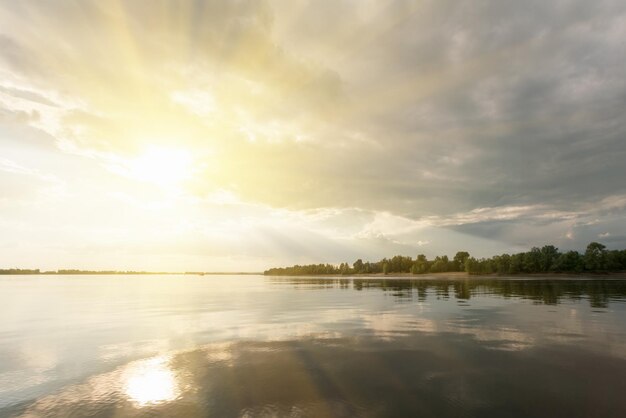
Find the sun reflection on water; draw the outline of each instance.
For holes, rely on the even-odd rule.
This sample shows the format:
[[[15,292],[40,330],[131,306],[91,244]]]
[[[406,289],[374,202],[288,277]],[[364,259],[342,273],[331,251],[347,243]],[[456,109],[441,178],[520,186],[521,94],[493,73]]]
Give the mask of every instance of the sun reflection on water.
[[[139,362],[126,372],[124,377],[125,379],[124,391],[129,400],[139,407],[164,403],[172,401],[176,399],[180,396],[180,388],[175,375],[169,367],[169,358],[165,357],[158,357]]]

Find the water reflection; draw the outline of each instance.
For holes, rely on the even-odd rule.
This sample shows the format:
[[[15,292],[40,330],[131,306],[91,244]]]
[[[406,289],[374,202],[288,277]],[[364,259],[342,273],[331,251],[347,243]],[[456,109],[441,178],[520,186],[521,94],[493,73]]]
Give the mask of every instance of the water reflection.
[[[57,394],[37,401],[20,415],[24,418],[47,417],[187,417],[380,417],[413,416],[441,417],[474,416],[488,417],[557,416],[580,417],[622,417],[626,411],[622,379],[626,369],[626,361],[616,361],[604,353],[590,353],[575,347],[545,347],[523,356],[514,351],[495,354],[485,350],[479,342],[462,335],[447,334],[438,336],[414,334],[393,342],[370,338],[356,340],[347,338],[325,341],[310,339],[276,342],[241,342],[230,345],[228,349],[235,362],[212,361],[215,352],[224,352],[224,347],[212,345],[177,354],[170,364],[187,382],[175,399],[165,402],[129,405],[128,399],[111,393],[97,398],[91,395],[98,390],[93,381],[64,390]],[[119,372],[98,377],[99,385],[114,381]]]
[[[0,417],[46,418],[51,417],[263,417],[514,416],[626,416],[623,378],[626,374],[626,281],[589,279],[566,280],[473,278],[468,280],[395,278],[287,278],[245,277],[191,278],[56,278],[34,283],[41,297],[36,304],[21,282],[0,282],[0,318],[9,320],[0,321]]]
[[[84,382],[68,385],[62,390],[48,396],[43,396],[23,409],[18,404],[13,408],[0,409],[0,416],[18,416],[24,418],[53,417],[113,416],[112,412],[117,410],[116,416],[135,416],[133,411],[148,410],[165,406],[180,399],[184,391],[188,386],[185,382],[190,371],[173,366],[171,356],[160,356],[133,362],[109,372],[92,376]]]
[[[132,367],[125,371],[123,378],[125,380],[124,391],[128,398],[139,407],[158,404],[175,400],[180,394],[180,389],[174,373],[169,367],[169,359],[166,357],[158,357],[134,363]]]
[[[453,295],[456,299],[468,300],[479,295],[497,295],[506,298],[514,297],[532,300],[544,304],[559,304],[563,299],[576,300],[587,298],[593,307],[606,308],[611,300],[622,301],[626,300],[626,280],[616,279],[609,280],[599,279],[564,279],[490,278],[448,279],[371,278],[338,279],[334,278],[270,277],[272,283],[292,286],[296,289],[306,290],[328,288],[363,290],[379,289],[390,293],[400,301],[417,299],[424,302],[429,293],[436,298],[447,300]]]

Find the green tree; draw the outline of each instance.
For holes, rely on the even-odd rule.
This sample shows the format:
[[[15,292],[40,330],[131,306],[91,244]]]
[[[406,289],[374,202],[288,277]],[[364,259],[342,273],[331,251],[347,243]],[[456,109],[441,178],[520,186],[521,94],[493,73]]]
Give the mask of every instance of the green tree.
[[[389,260],[390,268],[389,272],[409,272],[414,261],[409,257],[404,256],[396,255]]]
[[[607,271],[619,271],[621,268],[621,252],[617,250],[613,250],[611,251],[607,251],[606,254],[606,264],[605,266]]]
[[[434,273],[445,272],[447,266],[445,262],[439,257],[437,257],[430,268],[430,272]]]
[[[509,269],[508,273],[511,274],[517,274],[523,271],[523,262],[524,254],[522,253],[518,253],[513,255],[512,255],[510,259]]]
[[[603,244],[596,242],[592,242],[587,246],[584,257],[585,269],[592,271],[600,271],[606,269],[606,248]]]
[[[559,255],[559,256],[552,266],[552,270],[558,272],[573,272],[578,273],[583,271],[584,267],[584,261],[580,254],[576,251],[569,251]]]
[[[351,273],[351,270],[349,265],[346,261],[346,263],[341,263],[340,268],[340,273],[343,275],[347,275]]]
[[[419,254],[416,259],[415,263],[417,274],[424,274],[429,272],[429,263],[425,255],[423,254]]]
[[[495,271],[499,274],[506,274],[510,272],[511,256],[508,254],[501,254],[503,255],[493,257],[493,262]]]
[[[559,256],[560,255],[558,250],[555,246],[551,245],[545,245],[540,250],[541,254],[540,259],[540,268],[542,272],[547,272],[552,270],[553,265]]]
[[[461,251],[457,252],[453,259],[453,260],[455,271],[465,271],[465,264],[470,255],[468,252],[464,251]]]
[[[469,274],[480,274],[480,265],[478,261],[474,257],[470,257],[466,259],[465,266],[465,271]]]
[[[531,273],[536,273],[541,271],[541,251],[538,247],[534,247],[528,252],[524,253],[522,266],[524,272]]]
[[[355,273],[359,274],[364,272],[364,264],[362,260],[360,258],[353,263],[353,268]]]

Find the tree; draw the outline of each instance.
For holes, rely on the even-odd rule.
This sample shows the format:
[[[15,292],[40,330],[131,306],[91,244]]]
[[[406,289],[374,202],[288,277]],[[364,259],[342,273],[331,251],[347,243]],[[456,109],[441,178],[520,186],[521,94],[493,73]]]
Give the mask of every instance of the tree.
[[[585,269],[592,271],[598,271],[606,269],[606,248],[603,244],[596,242],[592,242],[587,246],[584,257]]]
[[[480,266],[478,260],[477,261],[474,257],[470,257],[466,259],[465,266],[465,271],[469,274],[480,274]]]
[[[545,245],[540,250],[541,254],[540,259],[540,268],[542,272],[546,272],[551,271],[553,265],[559,255],[558,249],[552,245]]]
[[[347,275],[351,273],[349,264],[347,262],[345,263],[341,263],[340,268],[340,273],[343,275]]]
[[[511,256],[508,254],[501,254],[503,255],[493,257],[494,268],[498,274],[506,274],[510,272]]]
[[[611,251],[606,251],[606,259],[605,268],[609,271],[619,271],[621,268],[621,252],[617,250]]]
[[[537,247],[533,247],[530,252],[524,253],[523,260],[523,271],[529,273],[535,273],[540,272],[541,264],[541,250]]]
[[[454,267],[455,267],[455,271],[465,271],[465,265],[466,261],[469,257],[470,256],[468,252],[464,251],[460,251],[458,252],[457,252],[453,259]]]
[[[511,255],[507,254],[498,255],[488,258],[477,259],[469,256],[468,252],[458,251],[451,262],[446,255],[438,256],[433,261],[429,261],[424,254],[419,254],[414,261],[411,257],[398,255],[375,262],[363,262],[360,258],[351,265],[342,262],[339,266],[328,264],[296,265],[290,267],[266,269],[265,274],[278,275],[300,275],[385,273],[410,272],[414,274],[422,274],[430,272],[437,272],[458,271],[462,268],[470,274],[509,274],[551,272],[568,272],[577,273],[585,271],[592,271],[613,272],[626,270],[626,250],[607,250],[603,244],[593,242],[588,245],[584,255],[572,250],[561,254],[554,245],[546,245],[540,248],[534,247],[529,251]],[[0,274],[19,274],[19,269],[0,270]],[[66,270],[70,273],[75,273],[79,270]]]
[[[573,272],[580,273],[584,268],[584,261],[580,254],[576,251],[568,251],[568,252],[560,254],[554,263],[552,267],[552,271],[563,272]]]
[[[423,254],[419,254],[416,259],[415,263],[417,274],[424,274],[428,272],[429,270],[429,263],[425,255]]]
[[[389,260],[390,267],[389,272],[409,272],[413,263],[412,257],[396,255]]]
[[[430,268],[431,273],[445,272],[446,270],[446,263],[439,257],[438,256]]]
[[[353,268],[355,273],[363,273],[364,271],[364,264],[362,260],[360,258],[353,263]]]

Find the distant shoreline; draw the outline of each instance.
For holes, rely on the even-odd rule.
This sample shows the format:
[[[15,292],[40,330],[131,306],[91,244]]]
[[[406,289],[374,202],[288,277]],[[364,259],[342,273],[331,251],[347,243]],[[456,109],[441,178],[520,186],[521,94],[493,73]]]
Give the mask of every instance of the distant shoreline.
[[[152,276],[158,275],[197,276],[259,276],[279,278],[292,278],[341,279],[380,279],[417,280],[428,279],[451,280],[466,279],[470,280],[479,279],[563,279],[581,278],[604,279],[626,279],[626,272],[593,273],[589,272],[575,273],[548,273],[488,274],[470,274],[466,272],[448,272],[417,274],[409,273],[391,273],[387,274],[381,273],[343,274],[305,274],[277,275],[265,274],[261,272],[76,272],[72,273],[52,272],[8,273],[0,272],[0,276]]]
[[[346,275],[336,274],[278,275],[264,275],[267,277],[304,278],[341,278],[352,279],[356,278],[397,279],[496,279],[543,278],[550,279],[593,278],[626,279],[626,272],[594,273],[529,273],[507,274],[500,275],[495,273],[491,274],[470,274],[466,272],[442,272],[440,273],[412,274],[413,273],[392,273],[386,275],[382,273],[358,274],[350,274]]]
[[[72,275],[185,275],[192,276],[196,275],[200,276],[207,275],[263,275],[263,272],[148,272],[130,271],[126,272],[122,271],[81,271],[71,272],[57,271],[59,272],[51,271],[36,272],[34,271],[13,271],[7,272],[7,270],[0,270],[0,276],[5,275],[11,275],[15,276],[20,275],[31,275],[52,276],[61,275],[65,276]]]
[[[541,247],[532,247],[530,251],[511,254],[502,254],[480,259],[473,257],[466,251],[458,251],[451,260],[447,255],[436,256],[434,260],[429,260],[424,254],[420,254],[414,259],[410,256],[397,255],[374,262],[358,260],[351,264],[344,262],[338,265],[326,263],[274,267],[264,271],[264,275],[279,276],[322,275],[338,275],[347,276],[355,274],[366,276],[394,275],[401,277],[407,275],[452,274],[461,278],[465,274],[487,276],[497,274],[503,276],[523,274],[540,275],[569,274],[573,275],[586,274],[594,275],[626,272],[626,250],[608,250],[605,245],[597,242],[590,242],[583,253],[572,250],[561,252],[553,245],[545,245]]]

